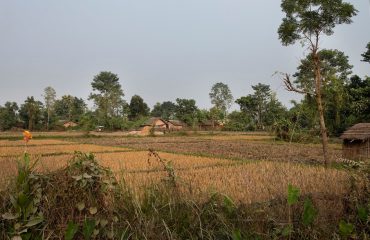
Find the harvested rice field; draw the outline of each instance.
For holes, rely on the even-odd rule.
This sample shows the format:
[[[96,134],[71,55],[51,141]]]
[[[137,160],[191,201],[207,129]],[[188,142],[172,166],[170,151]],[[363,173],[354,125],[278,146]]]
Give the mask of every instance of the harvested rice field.
[[[195,155],[208,156],[240,160],[262,160],[290,162],[315,164],[323,162],[322,152],[322,148],[320,144],[304,144],[273,141],[269,135],[260,135],[252,136],[244,135],[220,135],[210,136],[204,135],[196,136],[174,137],[144,137],[108,138],[104,137],[98,138],[85,138],[73,139],[75,142],[111,146],[117,146],[126,147],[139,150],[145,150],[152,149],[159,151]],[[334,160],[341,155],[341,145],[335,144],[330,144],[329,153],[329,157]]]
[[[300,188],[303,194],[342,196],[349,190],[349,176],[347,172],[339,170],[304,164],[309,158],[318,161],[319,149],[313,145],[295,145],[286,150],[287,145],[262,141],[261,138],[266,136],[222,136],[135,138],[78,138],[77,142],[49,139],[32,139],[27,146],[27,151],[37,160],[36,169],[41,172],[53,171],[65,167],[73,156],[74,151],[91,152],[102,166],[110,168],[119,180],[124,179],[127,184],[134,189],[138,197],[146,186],[157,183],[166,178],[167,174],[162,164],[153,157],[149,158],[147,149],[154,147],[159,155],[174,171],[182,191],[191,197],[199,200],[213,192],[225,193],[239,203],[249,203],[268,200],[285,196],[287,185],[292,184]],[[0,140],[0,177],[2,187],[16,174],[17,160],[25,150],[24,141],[18,141]],[[330,150],[338,151],[335,145]],[[293,161],[294,158],[306,160]]]

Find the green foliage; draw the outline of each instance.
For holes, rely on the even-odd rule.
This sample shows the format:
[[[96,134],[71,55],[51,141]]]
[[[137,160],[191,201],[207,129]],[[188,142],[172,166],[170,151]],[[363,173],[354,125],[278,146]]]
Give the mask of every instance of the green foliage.
[[[65,234],[65,240],[73,240],[73,239],[76,234],[78,230],[78,225],[71,221],[68,224]]]
[[[176,101],[176,118],[186,123],[187,125],[192,126],[197,122],[197,114],[199,110],[198,109],[196,105],[196,103],[194,99],[183,99],[177,98]]]
[[[369,211],[370,205],[369,208],[364,206],[358,206],[357,208],[357,212],[358,216],[361,221],[366,222],[368,219],[370,215]]]
[[[3,131],[8,130],[15,126],[17,122],[18,118],[17,112],[19,108],[18,107],[17,103],[13,102],[6,102],[3,107],[1,105],[0,108],[0,131]]]
[[[95,129],[98,123],[97,124],[96,118],[93,112],[87,112],[81,116],[79,122],[79,126],[82,130],[87,131],[85,132],[91,131]]]
[[[21,120],[25,123],[24,127],[29,129],[30,130],[36,129],[41,127],[42,123],[42,113],[43,105],[40,101],[36,101],[32,95],[31,97],[27,97],[27,98],[24,103],[24,104],[21,105],[19,113]]]
[[[240,105],[240,110],[244,113],[248,115],[251,120],[255,123],[251,124],[255,126],[259,129],[265,129],[265,127],[272,127],[276,122],[285,117],[286,113],[286,108],[276,99],[276,94],[272,92],[269,85],[259,83],[259,84],[252,86],[253,91],[254,89],[254,94],[250,94],[242,97],[236,100],[235,102]]]
[[[226,115],[227,110],[229,109],[233,101],[233,97],[228,85],[221,82],[218,82],[213,85],[209,94],[211,101],[215,108],[220,111]]]
[[[316,53],[320,60],[320,67],[322,80],[322,84],[325,86],[324,91],[326,92],[330,90],[336,92],[337,92],[341,89],[335,89],[342,87],[347,80],[349,75],[352,73],[351,70],[353,66],[348,63],[348,57],[342,52],[338,50],[323,49]],[[298,70],[294,75],[296,78],[295,82],[299,88],[312,95],[316,92],[314,92],[315,64],[312,52],[303,59],[297,69]],[[336,85],[337,81],[339,83]]]
[[[370,63],[370,42],[369,42],[366,47],[367,49],[367,51],[360,55],[363,57],[362,61]]]
[[[46,130],[49,130],[49,126],[52,113],[53,113],[55,101],[56,101],[56,93],[54,89],[51,87],[49,86],[44,89],[44,98],[46,114],[47,115],[46,120]]]
[[[124,130],[136,130],[140,128],[149,118],[147,117],[142,117],[134,121],[131,121],[127,119],[125,119],[122,121],[121,128]]]
[[[299,188],[294,187],[293,185],[289,184],[288,187],[288,195],[287,202],[288,200],[288,205],[292,206],[293,204],[297,203],[300,195],[300,191]]]
[[[345,85],[346,94],[348,97],[348,101],[346,101],[346,105],[345,109],[346,117],[344,120],[344,124],[347,126],[353,125],[354,123],[363,122],[369,122],[370,120],[370,77],[366,77],[362,79],[356,75],[351,77],[349,83]]]
[[[232,240],[243,240],[241,232],[238,228],[237,230],[234,230],[232,234]]]
[[[332,35],[334,27],[337,25],[345,23],[351,23],[351,18],[356,15],[356,10],[352,5],[341,0],[283,0],[281,4],[282,11],[287,15],[283,19],[283,21],[278,30],[279,38],[284,45],[294,44],[298,40],[305,39],[305,37],[321,33],[327,35]]]
[[[61,98],[56,100],[54,106],[54,111],[57,117],[62,120],[66,120],[70,121],[79,122],[79,121],[81,117],[86,111],[86,104],[82,98],[78,98],[74,96],[68,95],[63,95]]]
[[[354,225],[343,220],[341,220],[339,224],[339,232],[341,236],[345,237],[349,237],[354,231]]]
[[[304,203],[304,207],[302,217],[302,221],[305,226],[312,225],[313,221],[314,223],[315,218],[317,215],[317,211],[313,205],[313,204],[310,198],[306,198]]]
[[[137,120],[140,118],[144,117],[149,116],[149,114],[150,110],[148,106],[144,101],[139,95],[135,95],[133,96],[132,97],[129,106],[129,116],[128,116],[130,120]]]
[[[317,53],[320,60],[319,64],[320,64],[322,91],[322,98],[325,103],[325,119],[331,119],[334,121],[327,121],[327,126],[330,132],[336,134],[341,132],[346,128],[343,124],[344,119],[346,119],[347,111],[345,111],[345,106],[348,101],[349,100],[345,90],[345,85],[348,80],[348,77],[351,73],[352,66],[348,62],[348,58],[344,53],[337,50],[331,50],[323,49]],[[315,85],[315,64],[313,55],[312,53],[303,59],[298,67],[298,71],[293,75],[297,78],[294,82],[299,89],[303,89],[308,95],[304,100],[306,107],[310,108],[307,113],[317,111],[317,103],[314,101],[308,101],[311,96],[315,96],[316,92]],[[318,121],[318,119],[313,119],[313,123]]]
[[[87,240],[91,239],[92,236],[94,232],[95,224],[95,220],[91,219],[85,219],[83,226],[82,232],[83,232],[84,239]]]
[[[99,120],[99,124],[101,124],[110,129],[113,129],[113,125],[109,118],[122,116],[124,108],[125,103],[123,99],[124,94],[120,83],[117,75],[111,72],[107,71],[103,71],[98,74],[94,78],[91,84],[93,91],[90,95],[89,99],[94,101],[94,103],[97,107],[97,115]]]
[[[244,112],[237,111],[233,111],[227,116],[227,120],[225,126],[224,125],[224,130],[231,131],[241,131],[254,130],[255,128],[254,123],[249,115]]]
[[[44,179],[41,176],[34,173],[34,168],[35,164],[30,163],[30,157],[28,153],[25,153],[22,159],[18,161],[18,174],[16,178],[15,184],[11,190],[8,202],[8,208],[6,213],[1,215],[5,222],[5,228],[7,229],[8,235],[15,237],[21,237],[27,239],[39,237],[41,234],[39,225],[44,222],[44,216],[40,204],[43,192],[42,185]]]
[[[159,117],[166,120],[174,119],[175,115],[176,107],[175,103],[174,103],[170,101],[166,101],[162,103],[156,103],[153,108],[150,115],[154,117]]]

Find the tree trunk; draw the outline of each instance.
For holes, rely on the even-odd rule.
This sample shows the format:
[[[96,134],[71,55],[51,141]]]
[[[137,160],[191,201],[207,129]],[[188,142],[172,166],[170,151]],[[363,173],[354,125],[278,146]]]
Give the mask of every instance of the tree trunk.
[[[48,109],[47,114],[47,118],[46,129],[48,132],[49,128],[49,122],[50,116],[50,112]]]
[[[324,112],[322,100],[321,90],[322,82],[320,68],[320,61],[319,57],[317,53],[317,48],[315,48],[313,52],[314,67],[315,67],[314,71],[315,75],[315,86],[316,100],[318,108],[319,114],[320,130],[321,132],[324,160],[325,165],[327,168],[329,159],[328,158],[328,140],[327,131],[325,123]]]

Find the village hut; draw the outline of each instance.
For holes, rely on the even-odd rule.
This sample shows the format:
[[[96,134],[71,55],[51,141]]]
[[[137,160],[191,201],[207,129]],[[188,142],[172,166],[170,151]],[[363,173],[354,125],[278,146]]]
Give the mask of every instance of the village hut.
[[[152,117],[153,118],[149,118],[143,125],[142,123],[140,131],[143,134],[148,134],[152,131],[157,132],[161,132],[163,133],[167,131],[168,127],[168,125],[166,121],[160,118]]]
[[[223,128],[223,124],[218,121],[212,120],[207,120],[200,122],[199,125],[198,124],[199,130],[208,131],[221,130]]]
[[[340,137],[343,141],[343,157],[348,159],[357,160],[364,160],[370,158],[370,123],[360,123],[351,127],[343,133]]]
[[[179,120],[168,120],[167,123],[169,132],[170,131],[178,131],[183,130],[186,126],[187,125],[183,122]]]
[[[67,121],[63,123],[64,128],[72,128],[78,126],[78,124],[72,121]]]

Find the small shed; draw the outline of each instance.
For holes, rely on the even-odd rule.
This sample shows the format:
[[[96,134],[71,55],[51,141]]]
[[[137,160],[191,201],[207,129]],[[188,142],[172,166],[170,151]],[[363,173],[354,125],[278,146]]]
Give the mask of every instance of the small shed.
[[[184,127],[185,129],[186,124],[183,122],[179,120],[168,120],[167,123],[169,132],[170,131],[178,131],[183,129]]]
[[[343,141],[343,157],[350,159],[357,160],[364,160],[370,158],[370,123],[359,123],[346,130],[340,137]]]
[[[70,128],[78,126],[78,124],[72,121],[67,121],[63,123],[63,126],[66,128]]]
[[[149,118],[145,123],[141,125],[141,130],[140,130],[142,134],[149,134],[152,129],[156,132],[164,132],[168,129],[168,125],[166,121],[160,118],[158,118],[152,117],[154,118]]]
[[[200,121],[199,126],[198,124],[200,130],[207,131],[222,130],[223,126],[224,125],[220,122],[215,120],[206,120],[201,122]]]

